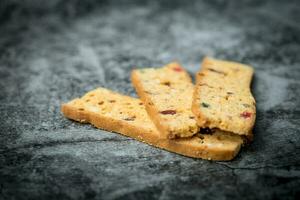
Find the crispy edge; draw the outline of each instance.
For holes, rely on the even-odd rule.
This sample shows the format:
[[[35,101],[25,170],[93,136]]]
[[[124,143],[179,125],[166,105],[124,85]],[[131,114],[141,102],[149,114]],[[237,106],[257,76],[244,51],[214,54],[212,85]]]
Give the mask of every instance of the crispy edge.
[[[86,111],[78,111],[78,108],[67,103],[61,106],[61,110],[64,116],[70,119],[83,123],[89,123],[98,128],[113,132],[116,132],[121,134],[135,139],[153,146],[164,149],[168,151],[177,153],[188,157],[219,161],[228,161],[233,159],[238,153],[241,147],[242,143],[238,144],[235,149],[226,151],[217,149],[210,148],[204,145],[204,146],[187,145],[186,142],[192,141],[197,139],[195,136],[190,138],[183,138],[171,140],[159,138],[155,132],[155,134],[149,130],[135,127],[136,126],[131,126],[124,122],[110,118],[104,117],[98,114]]]

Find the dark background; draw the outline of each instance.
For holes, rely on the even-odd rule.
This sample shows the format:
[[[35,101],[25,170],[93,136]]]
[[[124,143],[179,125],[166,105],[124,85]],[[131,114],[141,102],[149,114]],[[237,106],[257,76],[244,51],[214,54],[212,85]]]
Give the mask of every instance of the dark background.
[[[49,1],[33,0],[0,0],[0,163],[0,199],[188,199],[295,199],[300,193],[300,35],[300,1],[263,1],[257,0],[223,1],[107,1],[53,0]],[[174,60],[179,60],[192,75],[199,69],[201,60],[205,55],[242,62],[253,66],[256,70],[252,87],[257,103],[257,119],[254,132],[255,140],[250,146],[245,147],[232,162],[216,162],[189,158],[164,151],[116,134],[98,130],[89,125],[82,125],[65,119],[60,112],[60,104],[79,96],[92,89],[101,86],[129,95],[136,96],[129,79],[131,69],[137,67],[160,66]]]

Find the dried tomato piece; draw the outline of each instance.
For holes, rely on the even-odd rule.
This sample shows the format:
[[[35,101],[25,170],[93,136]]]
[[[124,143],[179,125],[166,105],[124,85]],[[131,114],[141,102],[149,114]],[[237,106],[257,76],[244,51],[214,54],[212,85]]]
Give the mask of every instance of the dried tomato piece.
[[[174,67],[173,70],[177,72],[180,72],[184,70],[180,67],[178,66],[176,67]]]
[[[160,113],[166,115],[172,115],[176,114],[176,110],[163,110],[165,111],[161,111]]]
[[[241,116],[239,117],[242,117],[246,119],[251,117],[252,113],[250,112],[245,111],[239,115]]]

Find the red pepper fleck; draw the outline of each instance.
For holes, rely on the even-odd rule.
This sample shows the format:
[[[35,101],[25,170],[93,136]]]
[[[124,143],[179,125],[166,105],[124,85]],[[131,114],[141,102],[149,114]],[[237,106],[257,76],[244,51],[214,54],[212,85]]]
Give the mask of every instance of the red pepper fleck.
[[[172,115],[176,114],[176,110],[163,110],[165,111],[161,111],[160,113],[166,115]]]
[[[178,66],[176,67],[174,67],[173,70],[177,72],[180,72],[184,70],[180,67]]]
[[[240,114],[240,116],[246,119],[246,118],[250,118],[252,114],[252,113],[245,111],[244,112]]]

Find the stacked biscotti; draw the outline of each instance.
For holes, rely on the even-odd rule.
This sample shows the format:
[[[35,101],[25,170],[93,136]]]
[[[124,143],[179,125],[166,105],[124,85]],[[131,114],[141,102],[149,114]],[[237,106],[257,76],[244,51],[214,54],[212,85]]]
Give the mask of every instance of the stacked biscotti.
[[[193,97],[192,110],[196,117],[197,123],[200,127],[211,128],[209,129],[216,128],[233,133],[241,136],[245,136],[248,140],[252,140],[253,136],[252,133],[252,129],[254,125],[256,114],[255,100],[250,91],[250,86],[254,71],[253,68],[243,64],[232,62],[217,60],[210,58],[205,58],[203,61],[201,70],[196,74],[196,84]]]
[[[66,117],[79,122],[92,124],[98,128],[119,133],[154,146],[173,152],[190,157],[212,160],[231,160],[236,156],[245,140],[252,137],[252,129],[255,119],[255,102],[250,91],[250,83],[254,70],[250,67],[236,63],[205,58],[203,62],[202,68],[197,75],[196,85],[194,86],[189,75],[179,63],[172,63],[160,68],[149,68],[132,70],[132,82],[140,99],[122,95],[104,88],[99,88],[89,92],[83,96],[62,105],[62,112]]]

